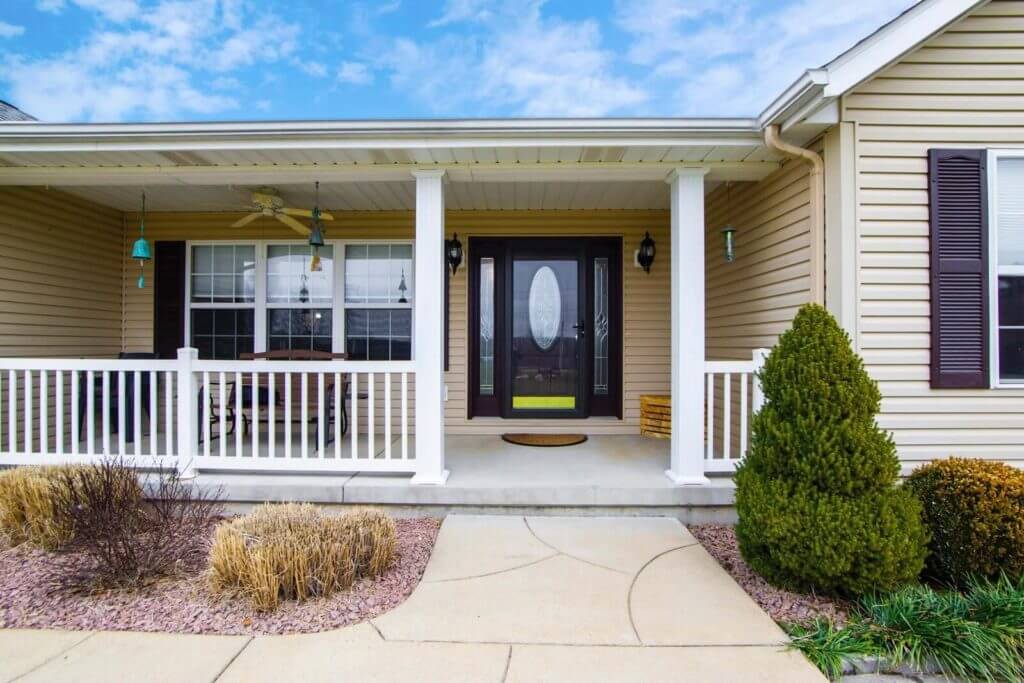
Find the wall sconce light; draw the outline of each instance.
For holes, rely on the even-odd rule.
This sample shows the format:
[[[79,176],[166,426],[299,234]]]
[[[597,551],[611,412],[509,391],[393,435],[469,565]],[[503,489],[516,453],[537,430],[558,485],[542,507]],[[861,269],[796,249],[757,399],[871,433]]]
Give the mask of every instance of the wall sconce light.
[[[454,232],[452,240],[447,240],[445,244],[447,265],[451,268],[452,275],[456,274],[457,268],[461,265],[463,258],[463,254],[462,245],[457,236]]]
[[[721,231],[724,238],[724,257],[726,263],[731,263],[735,260],[734,239],[736,229],[730,225]]]
[[[656,250],[655,243],[649,234],[649,232],[645,232],[645,236],[640,245],[637,255],[637,262],[648,274],[655,258]]]
[[[145,284],[144,275],[144,263],[152,259],[152,255],[150,246],[144,235],[145,205],[145,194],[143,191],[142,196],[142,206],[140,218],[139,237],[133,244],[131,259],[138,261],[140,266],[140,273],[137,282],[137,287],[142,290]]]

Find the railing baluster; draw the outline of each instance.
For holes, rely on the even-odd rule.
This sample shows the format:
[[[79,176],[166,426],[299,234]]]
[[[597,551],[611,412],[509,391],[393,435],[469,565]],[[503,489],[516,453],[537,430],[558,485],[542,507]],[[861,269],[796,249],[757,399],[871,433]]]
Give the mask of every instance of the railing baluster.
[[[351,378],[351,406],[350,427],[351,449],[351,459],[358,459],[358,443],[357,439],[358,427],[358,373],[352,371]]]
[[[149,397],[149,427],[150,433],[149,437],[150,455],[155,458],[158,454],[158,385],[159,373],[156,371],[148,371],[150,396]]]
[[[368,385],[367,410],[368,426],[367,430],[368,448],[368,458],[375,459],[376,455],[375,446],[375,419],[376,407],[374,395],[376,380],[376,373],[367,373],[367,379]]]
[[[72,370],[71,375],[71,403],[70,407],[71,423],[71,449],[72,455],[78,456],[79,452],[80,436],[81,432],[80,415],[79,404],[80,406],[80,389],[79,384],[80,374],[78,370]]]
[[[40,370],[40,413],[39,436],[39,452],[43,457],[47,456],[49,451],[48,444],[49,440],[48,409],[49,398],[48,397],[48,374],[46,370]]]
[[[335,371],[334,376],[333,418],[334,420],[334,455],[335,459],[341,459],[341,443],[342,439],[341,424],[343,407],[342,378],[343,374]]]
[[[55,390],[56,396],[55,400],[56,420],[55,445],[55,450],[59,457],[65,455],[64,441],[65,423],[64,400],[64,371],[58,370],[55,374]]]
[[[23,429],[23,441],[25,454],[28,455],[33,452],[33,379],[31,370],[24,370],[24,377],[23,408],[23,416],[24,420]]]
[[[723,396],[723,457],[726,461],[730,459],[731,437],[731,373],[724,373]]]
[[[384,454],[385,460],[391,460],[391,372],[384,372],[384,431],[385,449]]]
[[[747,396],[748,392],[748,373],[742,373],[740,376],[740,438],[738,458],[742,459],[746,456],[748,433],[748,400]]]
[[[259,405],[258,401],[260,392],[259,387],[259,378],[258,373],[254,372],[250,374],[250,414],[251,446],[251,457],[255,458],[259,457]]]
[[[142,441],[143,437],[141,416],[142,410],[142,403],[145,399],[142,393],[142,371],[136,370],[131,373],[133,377],[133,417],[134,455],[137,457],[141,456],[142,450]]]
[[[202,420],[203,424],[204,456],[209,458],[211,454],[211,416],[212,402],[210,376],[209,372],[203,371],[203,385],[202,392],[203,396],[202,403]],[[183,388],[179,386],[179,392]]]
[[[109,456],[111,444],[110,415],[110,372],[105,370],[102,373],[102,382],[101,417],[103,442],[102,446],[104,455]]]
[[[8,375],[8,449],[13,456],[17,451],[17,385],[16,372],[13,370],[9,370]]]
[[[285,407],[283,424],[285,439],[285,457],[289,459],[292,457],[292,399],[291,390],[292,380],[290,372],[284,372],[284,393]]]
[[[117,381],[117,421],[118,439],[117,452],[118,456],[124,456],[126,452],[125,425],[125,409],[126,393],[125,372],[119,370],[116,375]]]
[[[301,457],[304,459],[308,458],[308,432],[309,418],[308,395],[309,389],[308,382],[309,372],[301,372],[300,388],[301,392],[300,401],[300,417],[301,423],[300,427],[301,441]]]
[[[318,383],[317,410],[318,429],[317,430],[317,458],[324,458],[325,440],[325,407],[324,403],[325,399],[325,374],[319,371],[316,376]]]
[[[401,451],[403,460],[408,460],[409,456],[408,451],[408,377],[406,372],[401,372]]]
[[[226,385],[226,374],[223,370],[218,373],[218,418],[219,440],[219,454],[222,458],[226,457],[227,444],[226,443],[227,435],[226,404],[227,406]]]
[[[714,455],[713,451],[714,431],[714,379],[715,375],[712,373],[707,373],[706,424],[706,460],[714,460]]]
[[[164,372],[165,378],[165,437],[166,455],[170,456],[175,453],[174,444],[174,391],[174,386],[175,372],[171,371]],[[182,390],[179,386],[178,391]]]
[[[244,422],[243,415],[242,376],[241,372],[236,372],[234,389],[235,397],[235,417],[234,421],[235,439],[235,451],[234,455],[237,457],[243,457],[243,428]]]
[[[275,423],[277,402],[276,403],[275,384],[275,373],[269,370],[267,374],[268,386],[268,457],[272,458],[276,457],[276,427]]]
[[[87,407],[86,412],[87,450],[87,454],[92,457],[95,453],[95,443],[96,439],[95,430],[95,375],[94,371],[90,370],[87,373],[86,396]]]

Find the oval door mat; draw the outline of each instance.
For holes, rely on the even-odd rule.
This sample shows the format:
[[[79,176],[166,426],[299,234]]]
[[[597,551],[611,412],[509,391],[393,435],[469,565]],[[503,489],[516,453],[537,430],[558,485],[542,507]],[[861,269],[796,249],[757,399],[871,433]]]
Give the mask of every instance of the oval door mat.
[[[505,433],[500,437],[506,442],[518,445],[537,447],[558,447],[576,445],[587,441],[587,436],[582,434],[543,434],[521,433]]]

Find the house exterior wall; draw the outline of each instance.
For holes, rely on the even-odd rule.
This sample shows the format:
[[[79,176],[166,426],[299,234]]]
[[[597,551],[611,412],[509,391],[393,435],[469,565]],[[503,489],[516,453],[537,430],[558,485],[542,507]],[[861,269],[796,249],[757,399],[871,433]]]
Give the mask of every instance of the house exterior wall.
[[[0,357],[115,357],[121,349],[122,271],[126,251],[121,213],[60,192],[28,187],[0,187]]]
[[[1024,147],[1024,2],[997,0],[982,7],[842,98],[841,120],[855,124],[856,198],[859,267],[857,271],[857,343],[871,375],[879,382],[884,396],[879,425],[893,432],[902,459],[907,465],[951,455],[1024,462],[1024,390],[932,390],[929,382],[930,324],[928,179],[926,155],[929,148]]]
[[[471,236],[622,236],[623,244],[624,329],[623,334],[623,419],[596,417],[585,421],[587,433],[637,433],[639,428],[639,395],[649,393],[669,393],[669,217],[667,211],[448,211],[445,226],[449,237],[456,231],[468,257]],[[509,421],[492,418],[467,419],[468,375],[467,371],[468,333],[467,269],[464,264],[450,281],[450,341],[449,370],[445,376],[449,399],[444,406],[448,433],[493,433],[509,429]],[[260,219],[243,228],[229,227],[241,214],[211,213],[154,213],[147,216],[146,227],[149,240],[248,240],[295,239],[295,233],[273,219]],[[414,215],[410,212],[355,212],[331,211],[336,219],[328,225],[328,239],[412,239],[414,234]],[[134,282],[137,272],[130,266],[125,273],[124,335],[126,351],[149,351],[152,347],[153,321],[153,289],[136,289]],[[657,244],[658,254],[649,275],[633,265],[633,253],[648,230]],[[535,431],[562,431],[581,428],[581,420],[515,420],[516,427]],[[130,214],[126,217],[128,226],[136,224],[138,218]]]

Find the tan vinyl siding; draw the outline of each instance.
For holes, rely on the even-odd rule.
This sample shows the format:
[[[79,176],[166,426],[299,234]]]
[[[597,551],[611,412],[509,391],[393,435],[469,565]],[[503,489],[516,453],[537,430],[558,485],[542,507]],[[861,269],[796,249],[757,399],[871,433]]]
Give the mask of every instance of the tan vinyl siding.
[[[121,213],[60,192],[28,187],[0,187],[0,357],[113,357],[121,348],[121,320],[122,264],[125,249]]]
[[[995,1],[974,12],[843,99],[843,119],[856,123],[857,202],[860,266],[858,343],[870,373],[880,382],[884,397],[880,425],[893,431],[902,459],[909,464],[953,454],[991,459],[1024,460],[1024,390],[931,390],[929,383],[930,339],[929,238],[926,153],[932,147],[1024,147],[1024,1]]]
[[[639,422],[639,395],[669,392],[669,265],[668,212],[660,211],[449,211],[446,218],[447,235],[457,232],[468,255],[471,236],[621,236],[623,240],[624,319],[623,366],[624,419],[592,418],[585,423],[588,433],[637,433]],[[449,394],[445,408],[449,433],[492,433],[508,429],[509,421],[485,418],[467,419],[467,269],[464,264],[450,282],[450,371],[445,375]],[[221,213],[160,213],[147,216],[147,232],[151,240],[226,240],[293,239],[296,234],[271,219],[261,219],[241,229],[227,227],[239,216]],[[415,216],[410,212],[332,212],[336,219],[328,227],[329,239],[412,239]],[[153,288],[134,289],[135,272],[130,267],[126,274],[125,336],[128,350],[150,351],[152,345]],[[633,252],[647,230],[658,244],[658,255],[649,275],[633,265]],[[516,420],[515,425],[537,431],[563,431],[574,426],[580,429],[580,420]],[[128,224],[133,225],[134,217],[128,216]]]

